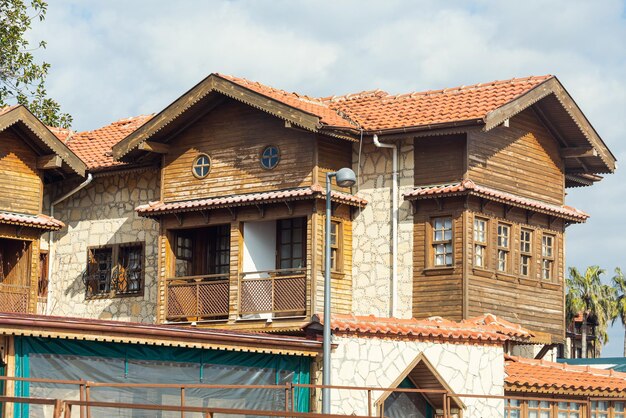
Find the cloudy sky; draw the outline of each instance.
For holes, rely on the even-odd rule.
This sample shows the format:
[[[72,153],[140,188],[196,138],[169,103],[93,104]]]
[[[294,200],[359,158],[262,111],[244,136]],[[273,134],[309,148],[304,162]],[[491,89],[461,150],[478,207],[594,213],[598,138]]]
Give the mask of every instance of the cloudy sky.
[[[621,163],[626,160],[626,2],[617,0],[587,1],[572,0],[478,1],[307,1],[281,0],[267,1],[51,0],[45,22],[36,24],[30,38],[49,41],[47,50],[37,52],[38,57],[52,64],[47,90],[74,118],[74,130],[92,129],[126,116],[157,112],[211,72],[219,72],[241,76],[291,91],[323,96],[380,88],[393,94],[532,75],[556,74]],[[617,265],[625,269],[626,229],[623,213],[626,208],[626,167],[591,188],[570,190],[567,202],[592,214],[590,222],[568,228],[567,263],[582,269],[595,263],[606,269],[608,278]],[[610,333],[611,341],[603,353],[609,356],[621,355],[623,332],[620,323]]]

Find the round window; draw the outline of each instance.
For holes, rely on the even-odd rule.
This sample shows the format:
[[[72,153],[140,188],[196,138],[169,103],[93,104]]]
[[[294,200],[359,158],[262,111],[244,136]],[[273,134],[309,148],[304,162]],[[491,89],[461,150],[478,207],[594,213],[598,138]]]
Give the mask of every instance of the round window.
[[[265,147],[261,155],[261,164],[263,168],[268,169],[272,169],[276,167],[280,160],[280,152],[277,146],[270,145],[270,146]]]
[[[211,161],[210,157],[206,154],[201,154],[193,161],[192,171],[193,175],[198,178],[205,178],[209,174],[211,166]]]

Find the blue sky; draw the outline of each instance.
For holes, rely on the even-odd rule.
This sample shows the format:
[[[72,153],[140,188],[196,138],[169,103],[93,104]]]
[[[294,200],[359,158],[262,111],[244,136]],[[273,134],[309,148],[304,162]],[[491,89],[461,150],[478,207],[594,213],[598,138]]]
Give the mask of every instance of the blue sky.
[[[33,41],[48,40],[48,48],[35,53],[52,65],[47,91],[74,117],[75,130],[93,129],[123,117],[159,111],[212,71],[233,74],[288,90],[320,97],[379,88],[395,94],[531,75],[556,74],[621,163],[626,159],[626,12],[625,1],[527,0],[522,3],[509,1],[306,1],[212,1],[112,0],[102,1],[54,0],[50,2],[46,22],[36,24],[30,36]],[[571,226],[567,232],[567,265],[582,268],[596,263],[611,272],[617,265],[626,269],[624,212],[626,197],[626,171],[620,170],[591,188],[569,190],[567,202],[593,215],[588,224]],[[606,356],[621,355],[623,332],[620,323],[610,331],[611,342],[604,350]]]

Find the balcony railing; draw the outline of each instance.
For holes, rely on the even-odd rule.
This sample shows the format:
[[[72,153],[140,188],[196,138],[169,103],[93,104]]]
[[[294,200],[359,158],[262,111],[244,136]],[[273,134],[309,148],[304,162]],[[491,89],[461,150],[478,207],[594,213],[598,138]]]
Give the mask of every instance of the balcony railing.
[[[283,269],[267,271],[245,272],[240,274],[240,315],[268,313],[299,315],[306,315],[306,269],[299,268],[297,269]]]
[[[0,312],[5,312],[28,313],[29,309],[30,286],[26,286],[5,284],[0,284]]]
[[[191,276],[172,278],[167,279],[167,320],[196,319],[214,319],[227,318],[229,311],[229,276],[222,274]]]

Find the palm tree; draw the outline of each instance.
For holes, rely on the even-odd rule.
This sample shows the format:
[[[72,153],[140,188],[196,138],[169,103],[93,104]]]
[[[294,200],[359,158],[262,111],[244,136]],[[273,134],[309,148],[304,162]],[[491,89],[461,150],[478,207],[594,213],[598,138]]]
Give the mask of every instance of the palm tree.
[[[586,269],[584,276],[574,267],[569,269],[569,276],[566,280],[567,287],[566,302],[566,316],[569,324],[577,314],[582,314],[581,334],[582,352],[582,357],[587,358],[587,323],[591,320],[597,324],[597,333],[599,342],[604,343],[608,342],[608,335],[606,331],[608,324],[616,315],[615,300],[615,292],[612,287],[601,283],[601,276],[605,272],[597,266],[591,266]]]
[[[619,317],[623,325],[625,333],[623,352],[626,358],[626,278],[622,272],[620,268],[616,268],[614,277],[612,278],[612,282],[615,288],[617,293],[616,304],[616,308],[617,314],[612,322],[614,322],[617,317]]]

